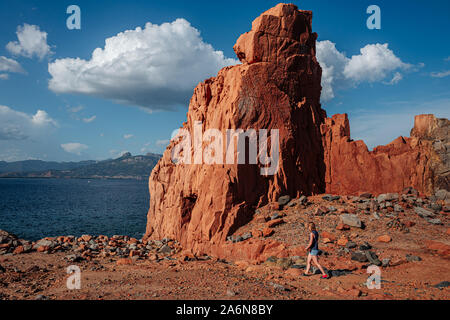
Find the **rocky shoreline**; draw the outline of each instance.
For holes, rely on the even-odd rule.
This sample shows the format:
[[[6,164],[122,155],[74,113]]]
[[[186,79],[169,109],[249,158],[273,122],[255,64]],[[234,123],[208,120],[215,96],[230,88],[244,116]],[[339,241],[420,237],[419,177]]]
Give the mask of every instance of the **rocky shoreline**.
[[[158,282],[170,278],[171,284],[150,295],[142,293],[154,286],[150,284],[138,290],[129,289],[138,296],[130,296],[134,299],[175,299],[185,297],[186,291],[201,290],[201,281],[213,282],[218,272],[227,272],[222,281],[241,275],[246,280],[235,282],[239,290],[234,286],[216,294],[205,293],[192,296],[198,299],[258,299],[263,292],[266,298],[295,299],[415,299],[413,292],[420,291],[419,299],[450,299],[448,283],[450,251],[449,234],[450,193],[442,189],[431,196],[423,196],[412,188],[406,188],[403,193],[382,194],[375,197],[367,193],[362,193],[358,196],[322,195],[292,199],[283,195],[278,201],[256,209],[253,220],[228,237],[227,245],[236,246],[245,251],[257,243],[271,244],[272,250],[260,252],[251,259],[226,260],[212,255],[194,255],[191,250],[184,250],[179,242],[170,239],[148,240],[137,239],[126,236],[65,236],[46,238],[34,242],[23,240],[5,231],[0,231],[0,299],[77,299],[81,298],[98,299],[98,292],[108,291],[99,295],[104,299],[124,299],[131,298],[122,292],[120,284],[132,274],[136,274],[131,283],[142,283],[149,274],[158,273]],[[307,232],[305,226],[308,221],[315,221],[321,235],[320,244],[322,263],[331,278],[324,282],[302,277],[306,262],[305,244]],[[66,289],[64,280],[68,277],[64,269],[70,265],[82,266],[83,274],[88,273],[98,290],[84,289],[76,292]],[[382,271],[383,279],[393,279],[397,286],[382,283],[389,288],[378,291],[368,290],[364,283],[368,276],[366,270],[371,265],[377,265]],[[265,291],[256,294],[249,285],[255,281],[261,283]],[[59,274],[59,281],[49,281],[43,289],[40,283],[45,273],[48,279],[56,279],[52,272]],[[108,290],[103,289],[105,278],[117,279],[108,284]],[[14,289],[21,285],[31,289]],[[36,268],[37,260],[42,263]]]

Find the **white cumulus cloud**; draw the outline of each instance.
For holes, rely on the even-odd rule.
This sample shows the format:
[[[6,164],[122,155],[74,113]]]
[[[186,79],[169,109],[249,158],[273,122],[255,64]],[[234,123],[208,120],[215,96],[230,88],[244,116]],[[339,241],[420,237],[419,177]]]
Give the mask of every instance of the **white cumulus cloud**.
[[[135,136],[132,134],[126,134],[122,137],[125,139],[130,139]]]
[[[38,110],[35,115],[29,114],[15,110],[7,106],[0,106],[0,140],[24,140],[29,138],[33,139],[46,133],[50,129],[58,126],[57,122],[50,117],[45,110]]]
[[[30,25],[25,23],[23,26],[18,26],[16,32],[18,41],[14,41],[10,42],[6,45],[7,50],[11,52],[14,55],[22,56],[26,57],[31,58],[35,56],[41,59],[48,55],[52,54],[50,46],[47,43],[47,33],[40,30],[39,26],[34,25]]]
[[[144,28],[139,27],[134,30],[127,30],[105,40],[104,48],[98,48],[94,50],[90,59],[72,58],[58,59],[49,64],[48,70],[51,76],[49,87],[53,92],[61,93],[84,94],[109,99],[122,104],[142,107],[152,110],[170,110],[178,105],[187,104],[193,89],[198,82],[216,74],[218,70],[227,65],[238,64],[237,60],[226,58],[222,51],[217,51],[209,44],[203,41],[198,30],[191,26],[189,22],[184,19],[178,19],[172,22],[159,25],[147,23]]]
[[[70,142],[72,143],[61,144],[61,146],[66,152],[78,155],[82,155],[81,154],[84,150],[88,149],[88,147],[87,145],[76,142]]]
[[[360,54],[354,55],[350,58],[343,53],[337,50],[335,43],[327,40],[317,42],[317,58],[323,70],[322,79],[322,101],[328,101],[334,98],[336,90],[352,87],[364,82],[370,83],[381,82],[387,78],[393,77],[385,84],[397,84],[403,77],[399,70],[405,70],[409,69],[413,66],[403,62],[388,48],[388,44],[370,44],[360,49]]]

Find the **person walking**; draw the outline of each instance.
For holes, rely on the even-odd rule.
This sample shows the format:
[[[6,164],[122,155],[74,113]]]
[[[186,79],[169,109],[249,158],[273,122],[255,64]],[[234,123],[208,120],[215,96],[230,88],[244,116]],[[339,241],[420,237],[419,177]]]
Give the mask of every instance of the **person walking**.
[[[307,264],[304,276],[310,276],[309,271],[311,266],[311,262],[312,260],[317,267],[318,267],[322,274],[322,278],[327,279],[328,277],[321,265],[319,264],[318,259],[318,255],[319,251],[318,247],[319,233],[317,232],[315,224],[311,221],[308,226],[308,229],[310,233],[310,237],[308,246],[306,248],[307,252],[308,250]]]

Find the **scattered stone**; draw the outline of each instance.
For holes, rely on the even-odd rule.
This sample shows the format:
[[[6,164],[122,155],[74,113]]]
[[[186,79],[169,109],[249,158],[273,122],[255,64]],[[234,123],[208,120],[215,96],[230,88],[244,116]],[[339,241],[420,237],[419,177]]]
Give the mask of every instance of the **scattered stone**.
[[[390,259],[388,258],[384,258],[382,261],[382,266],[384,267],[388,267],[390,263]]]
[[[79,262],[83,260],[83,259],[80,255],[73,254],[69,255],[68,255],[64,258],[70,262]]]
[[[342,231],[349,230],[350,228],[351,227],[343,223],[339,223],[336,227],[336,229]]]
[[[338,245],[342,246],[346,246],[348,242],[348,239],[344,236],[342,236],[337,242]]]
[[[278,205],[279,203],[280,207],[282,207],[287,204],[290,200],[291,199],[289,195],[284,195],[286,196],[282,196],[278,198]]]
[[[412,187],[409,187],[405,188],[402,192],[402,194],[408,195],[412,195],[417,197],[418,195],[418,191]]]
[[[172,253],[172,249],[169,245],[165,244],[159,249],[160,254],[161,253],[166,254],[170,254]]]
[[[226,295],[232,297],[237,295],[237,293],[235,291],[228,289]]]
[[[280,218],[281,219],[278,219],[272,220],[266,223],[266,227],[268,228],[272,228],[276,226],[284,223],[284,220]]]
[[[382,242],[387,243],[392,241],[392,238],[388,235],[381,235],[383,236],[379,236],[377,239],[378,242]]]
[[[370,263],[375,265],[377,266],[381,266],[382,264],[382,263],[378,258],[378,257],[374,252],[370,251],[365,251],[365,256],[366,254],[367,259]]]
[[[36,300],[50,300],[48,297],[41,294],[40,294],[36,296],[35,299]]]
[[[387,193],[385,194],[381,194],[377,197],[377,201],[380,203],[386,201],[398,200],[399,196],[397,193]]]
[[[263,237],[271,237],[269,236],[273,235],[274,231],[273,229],[269,228],[264,228],[263,233]]]
[[[436,219],[426,219],[426,221],[432,224],[437,225],[442,225],[442,221],[440,219],[434,218]]]
[[[39,240],[33,247],[33,249],[35,249],[39,251],[40,248],[50,249],[54,247],[54,242],[49,240],[41,239],[43,240]],[[40,249],[43,251],[47,251],[49,250],[44,250]]]
[[[450,286],[450,281],[443,281],[435,285],[433,285],[433,287],[438,288],[445,288]]]
[[[368,259],[365,253],[361,251],[356,251],[352,252],[351,260],[357,261],[360,262],[367,262],[368,260]]]
[[[443,200],[450,199],[450,193],[447,191],[443,189],[439,190],[435,192],[435,196],[437,200]]]
[[[352,271],[350,270],[343,269],[339,269],[337,270],[331,270],[328,272],[329,276],[334,277],[338,277],[347,275],[352,273]]]
[[[307,202],[307,197],[303,195],[301,197],[300,195],[299,201],[298,199],[299,204],[306,204]]]
[[[288,291],[290,290],[285,287],[285,286],[275,283],[271,282],[268,284],[270,284],[276,289],[274,290],[281,291]]]
[[[328,208],[321,206],[322,207],[317,207],[314,212],[313,214],[316,216],[321,216],[327,213],[328,213]]]
[[[243,241],[248,239],[252,238],[252,234],[251,232],[246,232],[248,233],[244,233],[242,236]]]
[[[362,251],[370,250],[372,247],[369,243],[365,242],[364,244],[360,245],[359,249]]]
[[[373,197],[374,196],[370,193],[364,192],[363,193],[359,193],[359,195],[358,195],[360,198],[369,199]]]
[[[282,217],[280,214],[281,213],[275,212],[270,218],[270,220],[274,220],[278,219]]]
[[[331,239],[329,240],[334,241],[336,240],[336,236],[333,234],[326,231],[322,231],[321,233],[321,237]]]
[[[323,199],[327,201],[336,201],[340,199],[341,197],[337,195],[331,195],[327,194],[327,195],[322,196],[322,200]]]
[[[362,228],[362,224],[360,219],[354,214],[342,214],[340,217],[342,223],[352,227]]]
[[[438,212],[442,210],[442,205],[441,205],[437,203],[433,202],[434,203],[431,203],[430,207],[434,212]]]
[[[399,218],[395,218],[391,220],[385,225],[390,229],[393,229],[399,231],[407,233],[409,232],[409,230],[406,226],[406,225],[401,222]]]
[[[419,261],[423,260],[420,257],[408,254],[406,254],[406,258],[408,262]]]
[[[434,216],[434,213],[431,211],[421,207],[414,207],[414,211],[421,217],[423,218],[432,217]]]
[[[356,243],[352,241],[348,241],[346,245],[344,246],[349,249],[352,249],[358,246],[357,245]]]

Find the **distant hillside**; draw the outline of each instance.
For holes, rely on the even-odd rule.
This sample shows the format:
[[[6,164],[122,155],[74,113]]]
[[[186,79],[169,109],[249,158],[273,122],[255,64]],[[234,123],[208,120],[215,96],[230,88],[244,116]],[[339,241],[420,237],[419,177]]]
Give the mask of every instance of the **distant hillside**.
[[[154,167],[161,157],[161,155],[149,153],[145,155],[132,156],[130,153],[126,153],[117,159],[110,159],[102,161],[84,161],[79,163],[71,168],[59,170],[57,169],[48,169],[25,172],[24,171],[14,172],[8,172],[0,173],[0,177],[5,178],[21,177],[24,178],[75,178],[104,179],[114,178],[117,179],[147,179]]]
[[[92,160],[77,162],[50,162],[39,160],[27,160],[23,161],[10,162],[0,161],[0,173],[6,173],[17,172],[15,173],[24,172],[40,171],[49,170],[71,170],[75,168],[83,166],[92,164],[98,162]]]

